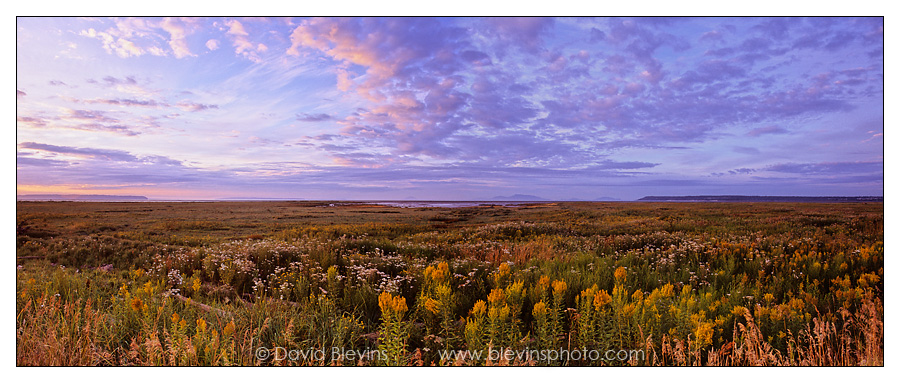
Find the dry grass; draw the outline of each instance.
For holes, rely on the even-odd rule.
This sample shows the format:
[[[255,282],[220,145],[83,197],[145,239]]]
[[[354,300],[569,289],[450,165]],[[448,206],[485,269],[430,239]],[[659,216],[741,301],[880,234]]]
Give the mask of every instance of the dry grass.
[[[104,364],[104,354],[95,346],[104,343],[97,338],[104,328],[109,325],[111,318],[92,307],[92,301],[83,303],[79,300],[72,302],[63,302],[56,296],[43,297],[38,301],[27,301],[24,309],[17,313],[17,322],[22,324],[17,328],[16,339],[16,363],[20,366],[80,366]]]
[[[656,350],[651,339],[645,340],[647,360],[646,364],[652,366],[884,366],[884,331],[883,312],[879,314],[880,301],[876,299],[863,301],[863,309],[854,315],[844,311],[844,325],[842,331],[832,322],[813,319],[814,324],[809,326],[799,334],[790,337],[788,354],[784,354],[768,343],[748,310],[744,310],[745,323],[735,323],[733,340],[717,349],[712,348],[704,352],[693,347],[691,339],[685,341],[663,336],[661,349]]]

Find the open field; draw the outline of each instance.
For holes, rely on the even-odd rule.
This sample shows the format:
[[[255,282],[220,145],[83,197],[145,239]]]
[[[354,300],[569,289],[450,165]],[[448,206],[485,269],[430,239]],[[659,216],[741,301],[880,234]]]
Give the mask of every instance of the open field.
[[[18,365],[883,365],[884,337],[883,203],[562,203],[454,208],[410,208],[318,202],[17,202],[16,343]]]

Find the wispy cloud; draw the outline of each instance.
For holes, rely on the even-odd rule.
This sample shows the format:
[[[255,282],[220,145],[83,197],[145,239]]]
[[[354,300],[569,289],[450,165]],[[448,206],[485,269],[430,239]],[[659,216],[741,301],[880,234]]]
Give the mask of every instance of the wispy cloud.
[[[883,171],[884,164],[880,161],[864,161],[860,162],[836,162],[814,163],[782,163],[769,166],[764,169],[774,172],[797,174],[815,175],[828,174],[846,174],[877,173]]]
[[[207,110],[212,109],[218,109],[218,105],[206,104],[198,103],[187,101],[180,101],[175,105],[182,110],[188,112],[195,112]]]
[[[83,102],[90,104],[101,104],[121,106],[126,106],[133,107],[131,106],[144,107],[156,107],[165,106],[165,104],[161,104],[154,100],[121,99],[95,99],[91,100],[86,100]]]
[[[100,159],[111,161],[133,162],[139,159],[125,151],[119,150],[94,149],[90,148],[81,148],[66,146],[61,146],[45,144],[33,142],[26,142],[16,145],[21,149],[29,149],[54,154],[62,154],[85,158]]]

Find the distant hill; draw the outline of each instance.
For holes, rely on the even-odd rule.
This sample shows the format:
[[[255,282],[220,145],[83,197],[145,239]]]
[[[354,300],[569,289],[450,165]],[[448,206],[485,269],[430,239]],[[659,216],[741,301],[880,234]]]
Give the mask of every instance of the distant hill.
[[[821,196],[817,197],[801,196],[754,196],[732,195],[720,195],[716,196],[708,195],[703,195],[699,196],[646,196],[637,201],[660,202],[883,202],[883,197],[877,196]]]
[[[27,195],[17,195],[16,197],[17,201],[144,201],[149,200],[146,196],[102,195],[93,195],[71,194],[29,194]]]
[[[496,201],[547,201],[547,199],[533,195],[515,194],[510,196],[495,196],[489,200]]]
[[[612,197],[608,197],[604,196],[605,197],[599,197],[594,199],[593,201],[621,201],[621,199]]]

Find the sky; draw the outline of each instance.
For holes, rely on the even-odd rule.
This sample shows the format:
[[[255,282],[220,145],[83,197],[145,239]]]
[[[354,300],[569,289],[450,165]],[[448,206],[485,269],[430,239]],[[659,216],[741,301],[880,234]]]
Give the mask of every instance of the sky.
[[[648,195],[884,195],[884,19],[880,18],[84,18],[16,18],[16,194],[86,194],[141,195],[157,199],[203,199],[236,198],[477,200],[522,193],[555,200],[612,198],[631,200]]]

